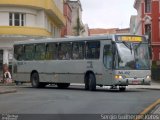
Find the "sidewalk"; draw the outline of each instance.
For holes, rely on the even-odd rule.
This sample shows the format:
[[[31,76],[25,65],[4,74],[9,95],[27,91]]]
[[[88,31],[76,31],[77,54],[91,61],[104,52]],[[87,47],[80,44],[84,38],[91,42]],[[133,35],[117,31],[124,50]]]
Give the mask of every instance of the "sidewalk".
[[[151,114],[157,114],[155,115],[159,114],[160,116],[160,103],[157,105],[156,106],[150,113]]]
[[[160,90],[160,81],[156,81],[152,80],[151,83],[151,85],[131,85],[127,86],[127,88],[131,88],[144,89],[158,90]]]
[[[11,87],[15,85],[14,84],[8,85],[10,84],[6,85],[5,85],[1,83],[0,83],[0,94],[14,93],[18,91],[16,90],[18,89]]]

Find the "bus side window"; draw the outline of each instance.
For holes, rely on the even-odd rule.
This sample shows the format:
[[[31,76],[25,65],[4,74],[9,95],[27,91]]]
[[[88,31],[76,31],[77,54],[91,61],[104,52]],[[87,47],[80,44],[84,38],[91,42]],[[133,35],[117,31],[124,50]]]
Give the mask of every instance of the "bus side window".
[[[25,55],[25,60],[33,60],[34,59],[35,47],[33,44],[31,45],[26,45],[25,48],[24,52],[25,50],[24,57]]]
[[[46,46],[46,51],[47,49],[46,54],[46,60],[56,60],[58,57],[58,44],[56,43],[48,43]]]
[[[84,59],[84,42],[75,42],[73,43],[72,52],[72,59],[76,60],[80,59]]]
[[[59,59],[62,60],[67,60],[71,59],[71,51],[72,47],[71,43],[60,43],[59,45],[59,49],[58,50],[59,54],[57,55],[59,55]]]
[[[99,59],[100,55],[100,42],[99,41],[97,42],[93,41],[95,42],[87,42],[86,45],[86,58],[89,59]]]
[[[46,52],[45,44],[37,44],[35,47],[35,56],[34,54],[35,60],[44,60],[45,58],[45,50]]]
[[[24,59],[24,49],[23,45],[17,45],[19,46],[15,46],[14,49],[14,57],[15,59],[20,61]]]
[[[104,55],[103,60],[104,64],[107,69],[112,69],[112,50],[111,45],[105,45],[104,48]]]

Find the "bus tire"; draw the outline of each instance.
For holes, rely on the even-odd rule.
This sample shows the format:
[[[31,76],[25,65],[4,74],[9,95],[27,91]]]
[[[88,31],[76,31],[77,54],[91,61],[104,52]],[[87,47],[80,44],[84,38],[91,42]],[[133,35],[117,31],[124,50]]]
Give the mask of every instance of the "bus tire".
[[[33,88],[38,88],[42,87],[42,83],[41,85],[39,81],[39,76],[37,72],[33,72],[35,73],[32,73],[31,78],[31,84]]]
[[[126,91],[126,87],[125,86],[123,87],[119,87],[119,91],[122,92]]]
[[[89,78],[87,78],[89,77],[85,78],[85,90],[89,90]]]
[[[57,83],[58,88],[63,89],[68,88],[70,85],[70,83]]]
[[[40,82],[39,84],[39,88],[44,88],[47,84],[48,83],[44,83]]]
[[[96,89],[96,79],[94,75],[93,74],[89,74],[89,90],[91,91],[95,91]]]

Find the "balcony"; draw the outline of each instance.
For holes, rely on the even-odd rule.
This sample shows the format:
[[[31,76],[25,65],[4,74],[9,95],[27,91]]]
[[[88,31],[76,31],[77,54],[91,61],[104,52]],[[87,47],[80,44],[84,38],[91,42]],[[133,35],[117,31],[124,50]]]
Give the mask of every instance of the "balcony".
[[[47,29],[32,27],[27,27],[13,26],[0,26],[0,35],[2,36],[7,35],[7,36],[11,35],[22,36],[28,36],[43,37],[51,37],[51,33],[46,30]]]
[[[59,27],[60,27],[64,26],[65,22],[65,19],[63,15],[59,9],[54,2],[54,0],[0,0],[0,6],[13,6],[26,7],[40,10],[43,9],[46,11],[46,12],[57,25]]]

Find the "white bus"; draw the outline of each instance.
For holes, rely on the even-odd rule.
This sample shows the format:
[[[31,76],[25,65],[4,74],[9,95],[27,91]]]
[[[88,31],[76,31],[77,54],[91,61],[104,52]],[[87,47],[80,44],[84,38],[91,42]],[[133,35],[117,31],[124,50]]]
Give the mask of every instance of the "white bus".
[[[144,36],[126,35],[109,35],[105,36],[84,37],[64,38],[48,39],[34,40],[30,40],[21,42],[17,42],[14,44],[14,48],[13,73],[13,77],[16,81],[23,82],[31,82],[32,86],[37,88],[44,87],[49,84],[56,84],[60,88],[65,88],[69,87],[70,83],[76,83],[85,84],[85,89],[93,91],[96,90],[96,86],[106,86],[117,87],[121,91],[125,91],[127,85],[150,85],[151,79],[149,50],[148,49],[148,42]]]

